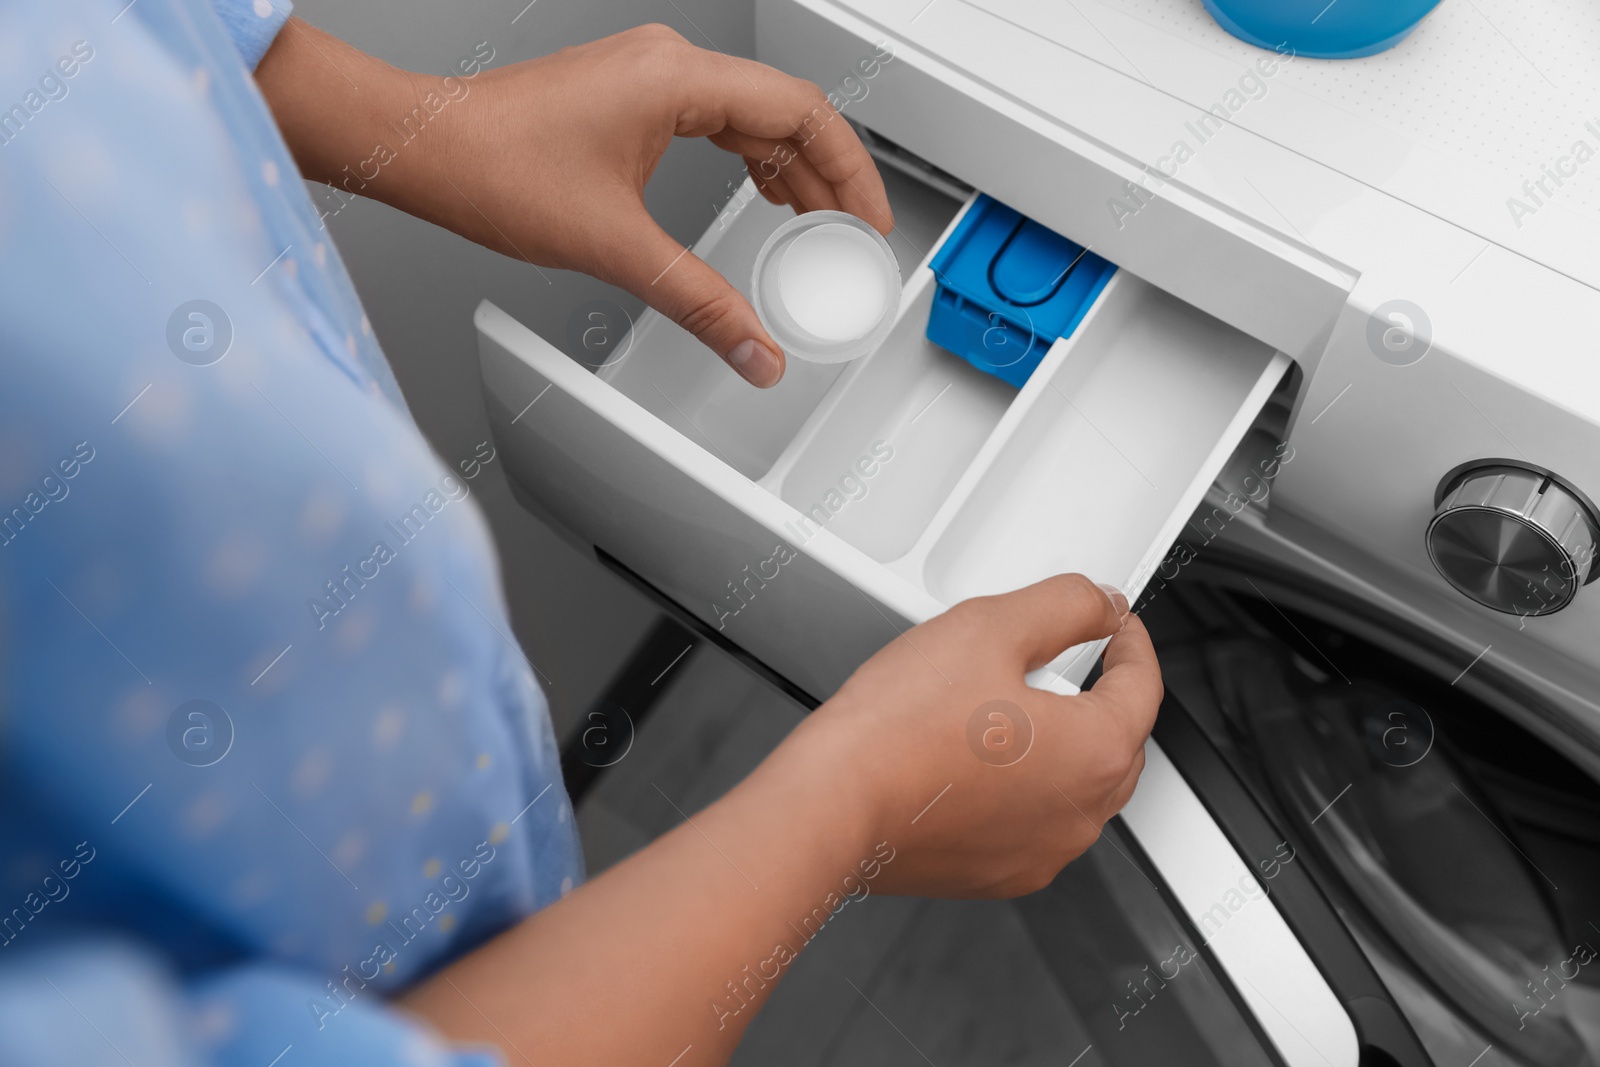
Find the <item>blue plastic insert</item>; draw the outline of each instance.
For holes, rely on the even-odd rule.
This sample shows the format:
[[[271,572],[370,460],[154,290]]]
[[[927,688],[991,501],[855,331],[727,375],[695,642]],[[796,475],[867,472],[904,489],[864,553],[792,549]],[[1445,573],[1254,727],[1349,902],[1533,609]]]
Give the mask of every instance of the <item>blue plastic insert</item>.
[[[1020,389],[1057,338],[1071,335],[1115,271],[1114,265],[986,195],[979,197],[930,263],[938,282],[926,332],[927,339]]]

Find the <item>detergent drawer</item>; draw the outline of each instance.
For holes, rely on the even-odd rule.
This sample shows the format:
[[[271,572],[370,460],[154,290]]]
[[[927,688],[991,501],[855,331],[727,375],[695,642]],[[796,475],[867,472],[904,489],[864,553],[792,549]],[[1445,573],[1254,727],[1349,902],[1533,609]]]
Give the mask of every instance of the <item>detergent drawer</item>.
[[[1070,333],[1055,341],[1019,389],[927,340],[926,327],[939,283],[929,265],[977,198],[945,199],[891,170],[884,173],[900,230],[892,237],[905,280],[895,327],[880,347],[853,363],[827,366],[791,361],[784,381],[768,392],[753,389],[672,322],[647,312],[596,374],[487,301],[475,313],[488,411],[500,452],[524,499],[572,539],[602,551],[806,693],[826,700],[866,657],[907,629],[966,597],[1009,590],[1058,572],[1082,572],[1137,596],[1292,366],[1287,356],[1119,269]],[[1352,1066],[1358,1059],[1351,1021],[1275,906],[1244,908],[1208,946],[1286,1064]],[[1123,818],[1196,929],[1210,910],[1253,877],[1203,804],[1154,742],[1148,743],[1146,772]],[[694,252],[743,287],[766,236],[789,215],[744,190],[695,245]],[[1099,653],[1094,645],[1069,650],[1030,681],[1059,692],[1074,692]]]
[[[969,206],[886,171],[901,231],[939,237],[892,237],[906,278],[895,328],[878,350],[849,364],[823,366],[791,360],[784,381],[770,391],[752,389],[674,323],[646,312],[608,365],[594,373],[486,301],[475,314],[489,415],[509,473],[537,509],[571,536],[606,553],[806,692],[825,700],[867,656],[908,628],[966,597],[1014,589],[1054,573],[1078,571],[1136,597],[1291,364],[1286,356],[1127,273],[1115,273],[1070,335],[1056,341],[1020,390],[934,344],[924,336],[937,282],[928,264]],[[735,283],[747,287],[756,251],[788,214],[745,189],[710,227],[693,250]],[[1091,667],[1099,648],[1085,645],[1060,657],[1040,683],[1070,692]]]

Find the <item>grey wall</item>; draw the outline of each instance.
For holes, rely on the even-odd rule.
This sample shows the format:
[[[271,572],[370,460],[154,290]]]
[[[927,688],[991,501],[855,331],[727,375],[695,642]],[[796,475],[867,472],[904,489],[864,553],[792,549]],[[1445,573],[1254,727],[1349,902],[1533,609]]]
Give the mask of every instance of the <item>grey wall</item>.
[[[375,202],[357,199],[327,221],[421,430],[448,465],[468,456],[489,435],[480,392],[472,314],[479,300],[487,297],[558,346],[564,346],[568,318],[584,300],[607,296],[634,314],[640,302],[584,276],[546,269],[551,284],[525,263],[506,258]],[[407,69],[444,74],[486,40],[499,67],[649,22],[666,22],[697,44],[741,55],[753,55],[753,0],[534,0],[453,0],[297,0],[297,15],[364,50]],[[589,557],[573,548],[515,504],[497,467],[472,484],[496,534],[516,634],[545,677],[558,735],[564,735],[655,617],[647,602]],[[742,169],[740,162],[704,142],[679,141],[670,149],[647,189],[647,205],[672,236],[690,244],[714,217],[713,200]]]

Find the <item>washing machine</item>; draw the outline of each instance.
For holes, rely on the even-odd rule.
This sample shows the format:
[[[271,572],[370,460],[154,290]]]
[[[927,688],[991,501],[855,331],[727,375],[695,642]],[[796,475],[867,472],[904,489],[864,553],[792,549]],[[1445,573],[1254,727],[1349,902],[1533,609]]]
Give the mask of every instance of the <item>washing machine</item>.
[[[879,158],[898,226],[890,239],[905,283],[893,330],[873,353],[843,365],[793,362],[779,387],[757,394],[661,316],[587,307],[569,338],[544,339],[487,301],[475,313],[487,409],[516,491],[527,506],[703,634],[810,704],[826,698],[877,648],[957,601],[1075,570],[1127,589],[1158,640],[1169,690],[1138,790],[1100,848],[1019,909],[1091,1039],[1081,1063],[1588,1064],[1600,1062],[1600,655],[1600,594],[1593,593],[1600,485],[1600,180],[1584,171],[1600,135],[1600,14],[1582,7],[1539,14],[1492,0],[1443,5],[1394,50],[1329,64],[1235,41],[1190,0],[756,0],[758,58],[816,82]],[[968,351],[928,324],[962,300],[940,255],[995,205],[1110,266],[1066,329],[1035,331],[1026,308],[972,306]],[[729,195],[692,251],[744,288],[763,241],[787,216],[745,186]],[[1068,694],[1093,677],[1099,644],[1070,649],[1029,681]],[[996,371],[1036,360],[1026,377]]]

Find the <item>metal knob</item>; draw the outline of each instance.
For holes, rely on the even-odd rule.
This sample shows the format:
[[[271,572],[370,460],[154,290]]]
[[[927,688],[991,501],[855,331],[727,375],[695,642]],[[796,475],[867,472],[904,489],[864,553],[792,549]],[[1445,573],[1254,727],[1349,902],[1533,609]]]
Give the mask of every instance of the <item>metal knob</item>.
[[[1594,561],[1600,540],[1600,517],[1584,495],[1546,470],[1508,461],[1487,461],[1451,471],[1440,485],[1435,514],[1426,531],[1427,550],[1436,568],[1456,589],[1477,602],[1498,611],[1525,616],[1549,615],[1569,605],[1582,585],[1600,575]]]

